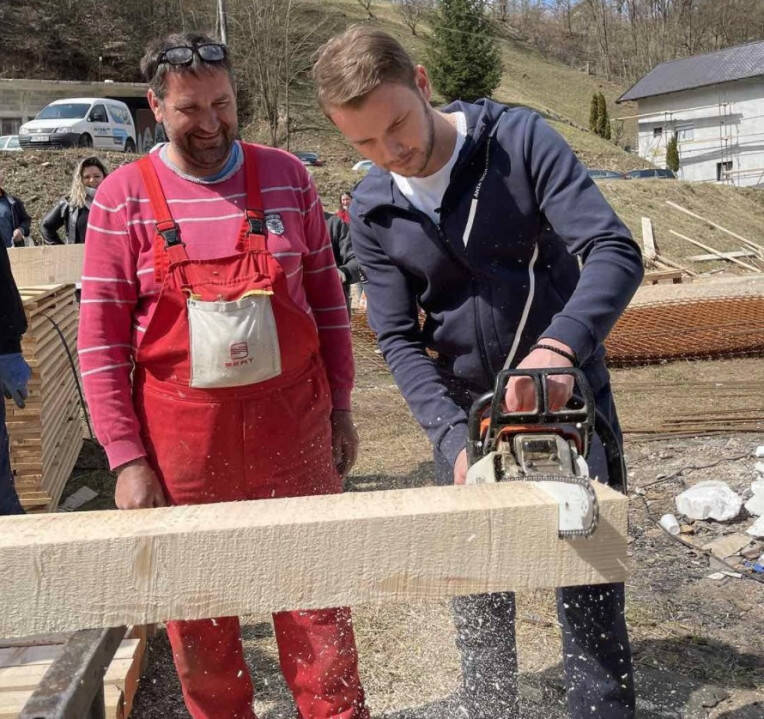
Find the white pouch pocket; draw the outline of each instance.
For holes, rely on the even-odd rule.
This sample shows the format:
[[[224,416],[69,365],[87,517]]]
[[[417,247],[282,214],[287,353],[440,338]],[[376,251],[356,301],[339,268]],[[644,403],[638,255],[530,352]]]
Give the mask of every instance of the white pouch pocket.
[[[200,388],[216,388],[240,386],[261,382],[279,375],[282,371],[278,336],[270,296],[266,294],[246,295],[235,301],[221,301],[209,302],[192,299],[187,299],[190,357],[190,386]]]

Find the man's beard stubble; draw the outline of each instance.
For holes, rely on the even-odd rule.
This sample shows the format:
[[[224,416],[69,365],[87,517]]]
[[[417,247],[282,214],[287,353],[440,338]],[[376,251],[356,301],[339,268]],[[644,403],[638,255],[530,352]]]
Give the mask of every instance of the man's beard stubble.
[[[435,136],[434,113],[422,97],[422,102],[426,117],[427,125],[427,137],[424,152],[424,159],[422,164],[416,172],[412,173],[413,177],[420,177],[428,165],[431,159],[433,153]]]

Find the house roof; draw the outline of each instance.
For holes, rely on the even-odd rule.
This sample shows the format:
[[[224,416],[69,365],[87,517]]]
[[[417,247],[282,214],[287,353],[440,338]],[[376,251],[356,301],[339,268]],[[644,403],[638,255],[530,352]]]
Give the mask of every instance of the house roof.
[[[659,64],[624,93],[616,102],[628,101],[726,82],[764,75],[764,41],[760,41],[728,48],[711,53],[683,58]]]

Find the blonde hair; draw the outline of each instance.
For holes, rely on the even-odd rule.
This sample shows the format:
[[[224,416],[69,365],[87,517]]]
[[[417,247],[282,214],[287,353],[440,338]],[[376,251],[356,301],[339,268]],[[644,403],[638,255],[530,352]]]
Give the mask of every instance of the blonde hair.
[[[330,107],[351,106],[360,106],[368,93],[384,83],[398,83],[416,89],[415,75],[416,71],[414,63],[406,51],[395,38],[381,30],[367,25],[354,25],[328,41],[318,50],[318,57],[312,71],[318,102],[326,115]]]
[[[85,168],[90,167],[96,167],[100,169],[105,178],[108,173],[106,167],[99,158],[92,156],[83,159],[77,166],[73,174],[72,182],[69,193],[69,202],[72,206],[80,208],[85,207],[86,203],[86,188],[82,180],[82,174]]]

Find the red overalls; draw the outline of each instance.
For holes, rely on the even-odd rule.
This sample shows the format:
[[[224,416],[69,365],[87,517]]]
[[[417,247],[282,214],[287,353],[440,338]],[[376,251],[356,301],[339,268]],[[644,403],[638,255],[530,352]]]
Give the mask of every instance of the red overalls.
[[[284,272],[268,250],[254,147],[244,146],[248,207],[237,246],[238,254],[214,260],[189,260],[149,157],[138,161],[157,221],[154,260],[161,293],[136,357],[134,401],[150,463],[157,473],[170,504],[192,504],[341,492],[342,483],[332,463],[329,385],[318,353],[319,343],[315,322],[290,299]],[[284,612],[273,615],[281,667],[302,719],[368,719],[357,669],[357,656],[349,608]],[[253,688],[243,656],[238,617],[168,622],[167,629],[187,706],[194,719],[253,719]],[[211,353],[199,333],[216,314],[230,309],[234,314],[212,329],[218,343]],[[234,336],[253,316],[260,325],[244,336]],[[264,336],[264,352],[251,339]],[[252,376],[267,377],[261,381],[241,383]],[[230,341],[221,338],[220,327],[231,334]],[[200,306],[203,314],[194,319],[193,311]],[[192,357],[194,348],[199,348],[199,357]]]

